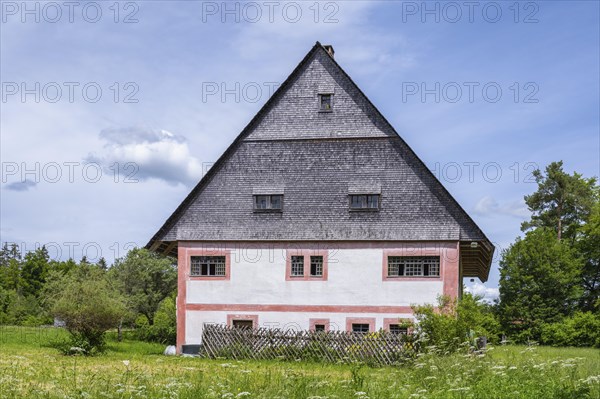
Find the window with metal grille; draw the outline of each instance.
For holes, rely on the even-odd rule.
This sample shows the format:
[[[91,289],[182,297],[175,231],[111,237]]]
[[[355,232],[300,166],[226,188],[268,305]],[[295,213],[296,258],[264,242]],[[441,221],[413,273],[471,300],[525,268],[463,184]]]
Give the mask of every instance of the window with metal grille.
[[[311,256],[310,259],[310,275],[315,277],[319,277],[323,276],[323,256]]]
[[[279,195],[254,195],[254,211],[281,211],[283,204],[283,195],[277,194]]]
[[[355,210],[379,210],[379,194],[361,194],[359,195],[350,195],[350,209]]]
[[[226,272],[226,260],[225,256],[191,256],[191,265],[190,276],[205,276],[212,277],[225,276]]]
[[[388,277],[440,277],[440,258],[433,256],[388,256]]]
[[[291,276],[294,277],[300,277],[304,276],[304,256],[291,256]]]
[[[393,334],[406,334],[408,333],[408,329],[406,327],[402,327],[398,324],[390,324],[389,327],[389,332]]]
[[[352,326],[352,332],[355,333],[368,333],[369,331],[369,324],[363,323],[353,323]]]

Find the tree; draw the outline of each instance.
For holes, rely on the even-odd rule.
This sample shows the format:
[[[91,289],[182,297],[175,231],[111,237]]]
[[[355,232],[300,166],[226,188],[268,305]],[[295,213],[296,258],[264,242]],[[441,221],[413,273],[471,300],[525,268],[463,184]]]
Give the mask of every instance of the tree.
[[[517,340],[524,340],[528,338],[539,340],[542,325],[559,321],[574,311],[581,294],[580,284],[582,261],[570,244],[556,239],[555,231],[548,228],[539,228],[527,233],[524,238],[518,238],[510,247],[503,251],[500,263],[500,276],[499,289],[500,295],[499,312],[502,324],[507,332],[514,333]]]
[[[554,229],[559,240],[565,237],[574,242],[579,228],[589,216],[592,207],[597,197],[598,189],[596,185],[596,178],[586,179],[576,172],[572,176],[562,170],[563,161],[553,162],[546,167],[544,176],[539,169],[534,171],[533,175],[538,185],[537,191],[525,197],[525,201],[529,209],[533,214],[530,221],[524,222],[521,227],[524,232],[532,228],[545,227]]]
[[[81,348],[85,354],[91,355],[103,351],[105,343],[105,332],[117,326],[126,313],[124,298],[110,286],[103,271],[95,265],[83,264],[64,275],[59,284],[54,284],[52,289],[47,292],[47,300],[51,304],[52,314],[56,317],[65,322],[66,327],[71,335],[71,340],[65,347],[64,352],[68,353],[72,345]]]
[[[582,280],[583,294],[581,298],[581,309],[589,311],[600,311],[600,202],[596,202],[587,223],[582,228],[581,237],[578,243],[578,249],[584,261],[584,265],[582,273]]]
[[[161,302],[175,291],[177,286],[177,269],[176,262],[173,258],[163,257],[144,249],[137,248],[128,252],[125,258],[116,260],[109,272],[118,289],[127,299],[129,307],[134,313],[144,315],[147,319],[151,326],[154,322],[154,316]]]
[[[49,269],[49,257],[47,249],[43,246],[32,252],[28,252],[23,259],[21,273],[22,294],[26,296],[32,295],[37,297],[42,289]]]

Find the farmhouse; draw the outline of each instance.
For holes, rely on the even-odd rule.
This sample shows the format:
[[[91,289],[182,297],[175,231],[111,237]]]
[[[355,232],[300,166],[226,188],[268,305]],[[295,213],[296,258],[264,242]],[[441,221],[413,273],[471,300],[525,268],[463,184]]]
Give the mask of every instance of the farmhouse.
[[[334,329],[362,332],[383,329],[402,333],[400,320],[411,318],[411,304],[434,303],[439,295],[461,296],[463,277],[487,279],[494,247],[484,234],[334,59],[334,49],[317,42],[285,81],[147,244],[152,251],[177,256],[179,275],[177,305],[177,351],[200,343],[204,323],[220,323],[238,327],[268,327],[323,330]]]

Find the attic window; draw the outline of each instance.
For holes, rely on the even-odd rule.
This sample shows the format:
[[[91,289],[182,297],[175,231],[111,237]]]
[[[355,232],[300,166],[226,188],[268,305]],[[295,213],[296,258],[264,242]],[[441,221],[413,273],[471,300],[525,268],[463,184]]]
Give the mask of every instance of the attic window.
[[[350,210],[366,210],[375,211],[379,210],[380,202],[380,194],[351,194],[350,197]]]
[[[333,103],[333,95],[329,93],[322,93],[324,94],[319,94],[319,108],[321,112],[330,112],[332,111]]]
[[[283,204],[283,195],[278,194],[276,195],[254,195],[254,210],[258,212],[281,212]]]

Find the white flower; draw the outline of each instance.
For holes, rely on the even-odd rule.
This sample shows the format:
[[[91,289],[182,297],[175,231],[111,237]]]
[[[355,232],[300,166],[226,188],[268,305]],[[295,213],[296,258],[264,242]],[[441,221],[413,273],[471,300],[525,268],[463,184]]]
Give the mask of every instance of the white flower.
[[[130,361],[128,360],[124,360],[122,361],[125,366],[128,367],[129,367],[130,363]]]

